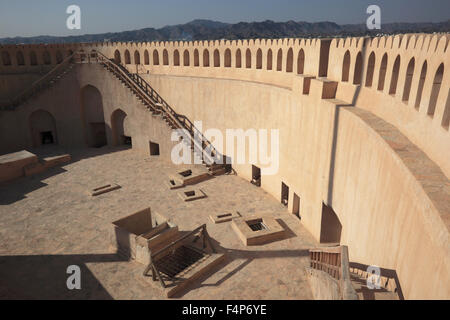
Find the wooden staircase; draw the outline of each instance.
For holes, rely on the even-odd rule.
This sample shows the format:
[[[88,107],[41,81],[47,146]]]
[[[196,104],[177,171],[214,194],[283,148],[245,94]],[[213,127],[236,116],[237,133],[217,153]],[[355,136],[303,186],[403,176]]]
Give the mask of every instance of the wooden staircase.
[[[111,59],[109,59],[99,52],[93,51],[89,56],[90,61],[95,60],[102,65],[105,69],[109,71],[125,86],[130,89],[140,102],[156,117],[161,117],[171,129],[185,129],[189,134],[187,138],[182,140],[190,147],[194,155],[197,159],[197,163],[202,163],[206,165],[211,174],[218,174],[225,171],[226,166],[224,163],[225,157],[217,151],[214,147],[193,124],[188,118],[175,112],[173,108],[150,86],[150,84],[137,74],[130,73],[125,67]],[[222,159],[222,163],[217,163],[216,159]],[[204,152],[207,150],[211,150],[211,152]],[[196,136],[201,139],[195,139]]]
[[[349,261],[348,246],[338,246],[321,247],[310,250],[310,268],[324,272],[337,281],[339,288],[340,298],[344,300],[402,300],[403,298],[398,282],[393,274],[393,270],[382,269],[380,277],[380,287],[371,289],[367,284],[367,280],[370,275],[366,270],[368,266],[363,265]]]

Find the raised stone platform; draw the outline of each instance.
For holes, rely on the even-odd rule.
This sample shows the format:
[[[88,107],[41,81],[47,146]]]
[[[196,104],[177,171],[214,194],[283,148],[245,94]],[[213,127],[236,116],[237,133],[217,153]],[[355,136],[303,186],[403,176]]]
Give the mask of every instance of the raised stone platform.
[[[8,154],[0,156],[0,182],[10,181],[25,175],[24,167],[38,163],[38,157],[34,154],[25,150],[17,152]]]

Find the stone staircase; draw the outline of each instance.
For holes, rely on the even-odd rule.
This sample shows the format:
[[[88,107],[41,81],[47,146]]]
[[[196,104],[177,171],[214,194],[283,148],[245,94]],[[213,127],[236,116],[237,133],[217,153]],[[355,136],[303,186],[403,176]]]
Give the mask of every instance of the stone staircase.
[[[224,163],[226,158],[216,150],[213,146],[193,124],[188,118],[175,112],[173,108],[153,89],[147,81],[137,74],[130,73],[124,66],[108,58],[99,52],[92,52],[89,57],[90,61],[95,60],[116,77],[123,85],[133,92],[136,97],[155,117],[160,117],[172,129],[183,129],[188,133],[187,137],[183,136],[181,140],[189,146],[196,161],[195,163],[202,163],[208,167],[210,174],[215,175],[222,174],[230,169]],[[202,139],[195,139],[196,135]],[[222,159],[222,163],[219,162],[218,159]]]
[[[331,299],[354,300],[402,300],[403,296],[394,270],[380,269],[380,289],[369,288],[367,284],[367,279],[371,274],[366,271],[368,266],[348,261],[348,247],[338,245],[334,246],[330,246],[315,248],[310,250],[310,266],[306,268],[308,277],[313,293],[314,299]]]
[[[74,60],[75,53],[73,53],[56,66],[42,77],[36,81],[29,87],[18,95],[13,98],[8,102],[0,106],[0,111],[13,111],[20,105],[28,100],[37,96],[42,92],[47,89],[52,87],[66,75],[72,71],[74,67],[73,58]]]
[[[383,276],[380,277],[380,289],[370,289],[367,285],[367,281],[368,273],[360,269],[350,267],[350,275],[351,283],[356,292],[358,296],[359,300],[401,300],[397,286],[394,278],[390,278]]]

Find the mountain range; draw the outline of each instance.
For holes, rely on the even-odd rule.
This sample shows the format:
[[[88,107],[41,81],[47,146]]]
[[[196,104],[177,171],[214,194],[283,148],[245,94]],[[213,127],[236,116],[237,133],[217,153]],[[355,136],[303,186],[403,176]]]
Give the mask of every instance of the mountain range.
[[[132,41],[159,41],[180,40],[189,41],[193,40],[242,39],[267,38],[325,37],[344,36],[358,36],[382,34],[410,33],[421,32],[426,33],[450,31],[450,20],[438,23],[387,23],[381,25],[381,30],[368,30],[365,24],[346,24],[340,25],[333,22],[297,22],[293,21],[279,22],[268,20],[261,22],[241,22],[233,24],[207,20],[198,19],[185,24],[166,26],[158,29],[152,28],[147,28],[136,30],[111,33],[91,34],[72,36],[45,36],[0,38],[0,44],[70,43],[114,41]]]

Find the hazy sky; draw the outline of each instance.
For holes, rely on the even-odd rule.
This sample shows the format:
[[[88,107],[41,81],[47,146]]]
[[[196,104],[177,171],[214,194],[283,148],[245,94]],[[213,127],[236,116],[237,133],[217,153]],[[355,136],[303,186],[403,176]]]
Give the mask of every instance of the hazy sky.
[[[288,20],[314,22],[321,21],[332,21],[340,24],[365,22],[367,18],[366,9],[370,4],[376,4],[381,7],[382,23],[393,22],[440,22],[450,19],[450,0],[331,0],[144,0],[0,0],[0,37],[48,35],[73,35],[123,31],[151,27],[158,28],[166,25],[181,24],[196,19],[208,19],[231,23],[270,20],[279,22]],[[67,16],[66,9],[70,4],[75,4],[81,7],[81,30],[67,30],[66,25]]]

